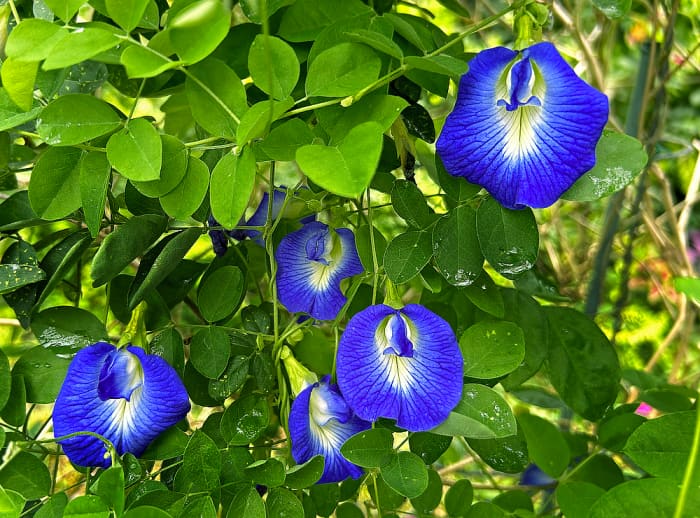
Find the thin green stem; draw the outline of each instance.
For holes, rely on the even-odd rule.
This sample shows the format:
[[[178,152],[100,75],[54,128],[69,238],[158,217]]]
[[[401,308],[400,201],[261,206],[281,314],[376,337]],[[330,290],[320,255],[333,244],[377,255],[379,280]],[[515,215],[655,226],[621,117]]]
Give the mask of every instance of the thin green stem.
[[[224,101],[219,97],[203,82],[183,66],[179,66],[178,70],[182,71],[186,76],[194,82],[211,97],[214,102],[219,105],[222,109],[237,125],[240,124],[240,120]]]
[[[378,289],[378,273],[379,267],[376,249],[375,236],[374,238],[373,215],[369,188],[366,190],[367,196],[367,203],[368,209],[367,213],[370,237],[370,241],[372,253],[373,269],[372,294],[372,305],[376,304],[377,293]]]
[[[696,399],[696,420],[693,440],[684,475],[679,496],[677,502],[673,518],[682,518],[689,491],[690,490],[696,462],[700,448],[700,407]]]
[[[18,25],[21,21],[21,19],[14,3],[14,0],[9,0],[10,9],[11,9],[13,15]]]
[[[132,119],[136,109],[139,100],[146,82],[146,78],[142,79],[142,80],[129,113],[125,124],[128,126],[129,123]]]

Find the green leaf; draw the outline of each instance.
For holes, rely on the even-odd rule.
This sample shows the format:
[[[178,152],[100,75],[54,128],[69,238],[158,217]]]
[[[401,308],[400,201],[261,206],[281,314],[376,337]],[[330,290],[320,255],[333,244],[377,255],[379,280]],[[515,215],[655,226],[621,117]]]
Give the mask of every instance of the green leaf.
[[[322,52],[311,64],[308,71],[305,88],[307,97],[317,96],[326,97],[343,97],[355,94],[372,83],[378,78],[381,67],[381,59],[371,48],[361,44],[353,43],[341,43]]]
[[[146,296],[149,290],[156,288],[169,274],[173,272],[201,234],[201,228],[191,228],[168,236],[146,254],[140,264],[129,293],[128,303],[130,309],[134,309]]]
[[[250,47],[248,59],[248,66],[252,79],[258,88],[278,100],[283,100],[291,94],[298,81],[300,73],[299,62],[293,48],[279,38],[258,34]]]
[[[483,266],[483,257],[478,246],[476,213],[469,205],[463,205],[452,210],[438,221],[432,232],[432,253],[435,258],[435,264],[442,275],[451,285],[461,287],[470,285],[479,277]]]
[[[594,503],[605,493],[605,490],[594,484],[586,482],[567,482],[558,486],[556,490],[556,498],[561,510],[567,518],[587,518],[589,512]]]
[[[54,402],[63,383],[70,361],[69,359],[59,357],[51,351],[42,347],[34,347],[22,355],[13,367],[13,375],[20,375],[24,377],[27,394],[27,402],[32,403],[39,403],[46,404]]]
[[[107,157],[112,166],[124,176],[132,180],[141,181],[158,180],[162,163],[162,145],[158,132],[150,122],[144,118],[132,119],[125,128],[111,136],[107,144]]]
[[[221,455],[218,448],[212,439],[201,431],[197,430],[192,435],[184,452],[182,465],[175,477],[174,485],[176,490],[185,493],[192,493],[202,491],[210,491],[219,486],[219,477],[221,469]]]
[[[167,134],[160,134],[162,153],[162,161],[159,178],[155,180],[141,182],[137,181],[131,181],[132,185],[141,193],[149,197],[155,198],[163,196],[174,190],[182,180],[187,172],[188,168],[188,153],[186,147],[179,139]]]
[[[320,479],[323,473],[324,467],[324,457],[321,455],[316,455],[304,463],[294,466],[287,471],[285,481],[285,486],[294,489],[301,489],[310,487]]]
[[[374,428],[357,433],[345,441],[340,450],[343,456],[349,461],[362,467],[369,468],[376,468],[384,465],[391,460],[391,456],[393,453],[393,435],[387,428]]]
[[[93,287],[101,286],[115,277],[138,256],[144,253],[167,228],[167,218],[155,215],[135,216],[119,226],[103,240],[92,262],[91,275],[93,282]]]
[[[548,318],[550,342],[549,354],[547,359],[551,382],[563,400],[577,413],[589,420],[597,421],[614,402],[619,389],[620,369],[616,352],[608,339],[595,323],[581,313],[569,308],[551,306],[543,308]]]
[[[173,49],[186,64],[193,64],[205,58],[215,50],[228,33],[231,20],[231,12],[220,0],[199,0],[188,4],[176,13],[168,21],[167,29]]]
[[[425,231],[410,231],[397,236],[389,243],[384,254],[384,265],[388,276],[394,283],[399,284],[407,282],[417,275],[429,261],[432,256],[432,243],[430,233]]]
[[[631,510],[643,510],[643,515],[652,517],[669,517],[674,516],[674,511],[676,507],[679,495],[679,487],[677,482],[661,478],[646,478],[628,481],[613,488],[602,495],[594,502],[587,516],[589,518],[628,518]],[[700,508],[700,501],[696,487],[688,491],[688,499],[685,506],[686,514],[689,510]]]
[[[124,490],[125,486],[124,475],[124,469],[120,466],[113,466],[102,472],[90,489],[92,493],[102,498],[114,512],[116,516],[121,516],[124,511],[125,497]]]
[[[266,499],[267,516],[270,518],[302,518],[305,516],[303,507],[301,502],[293,493],[286,489],[277,487],[273,487],[269,492]]]
[[[334,194],[350,198],[360,196],[369,185],[376,170],[381,153],[383,142],[383,131],[381,126],[375,122],[369,121],[354,127],[339,145],[335,147],[314,144],[302,147],[297,150],[296,157],[297,162],[304,173],[315,183]]]
[[[154,50],[148,50],[151,48],[138,45],[129,45],[122,53],[120,57],[120,62],[124,65],[128,78],[148,78],[157,76],[166,71],[178,66],[179,62],[171,60]]]
[[[427,468],[421,459],[416,455],[407,451],[400,451],[395,454],[391,455],[391,460],[380,468],[380,472],[382,477],[389,487],[393,489],[398,493],[409,498],[414,498],[422,494],[427,488],[429,479]]]
[[[55,493],[47,500],[43,502],[41,509],[35,514],[35,518],[62,518],[64,515],[64,510],[68,503],[68,498],[65,492]]]
[[[436,74],[445,75],[453,78],[455,82],[459,82],[459,78],[467,71],[468,67],[466,62],[446,54],[431,56],[407,56],[404,60],[405,64],[413,68]]]
[[[237,307],[243,294],[244,287],[244,277],[239,267],[233,266],[225,266],[216,270],[203,281],[199,288],[197,299],[200,310],[205,319],[210,322],[215,322],[224,319],[233,313]]]
[[[19,518],[25,505],[25,498],[18,492],[0,487],[0,513],[2,513],[3,518]]]
[[[403,51],[392,39],[379,32],[365,29],[358,29],[346,34],[352,42],[364,44],[373,48],[378,51],[388,55],[399,60],[403,59]]]
[[[218,400],[224,400],[240,389],[243,385],[248,375],[249,371],[250,362],[247,356],[238,355],[231,358],[226,369],[220,379],[214,380],[210,380],[208,390],[210,396]]]
[[[530,463],[526,440],[520,428],[518,428],[518,433],[513,435],[500,438],[490,439],[469,439],[468,444],[479,456],[487,465],[498,471],[509,473],[521,473]]]
[[[42,66],[43,70],[51,70],[69,67],[87,60],[120,44],[122,40],[112,32],[100,28],[86,27],[81,27],[68,33],[53,46]]]
[[[230,344],[228,334],[224,329],[215,326],[211,326],[200,330],[193,336],[190,348],[190,360],[195,368],[203,375],[211,379],[217,379],[224,371],[228,362],[230,353]]]
[[[150,444],[146,450],[140,457],[141,459],[152,460],[163,460],[175,458],[181,456],[184,452],[188,444],[189,436],[175,425],[160,435]]]
[[[700,302],[700,278],[680,277],[674,278],[674,285],[675,289]]]
[[[632,0],[593,0],[593,5],[609,18],[614,20],[623,18],[630,11]]]
[[[12,292],[25,285],[35,283],[45,278],[45,273],[38,265],[30,264],[5,263],[0,265],[0,294],[4,294]]]
[[[58,25],[45,20],[34,18],[24,18],[12,31],[8,36],[5,51],[7,56],[23,61],[40,61],[46,58],[57,43],[68,34],[68,30]]]
[[[531,459],[542,471],[555,478],[561,475],[569,464],[570,455],[569,448],[561,432],[550,422],[537,416],[529,414],[520,414],[518,418],[518,423],[526,437],[529,454]]]
[[[696,415],[696,411],[688,411],[669,414],[645,422],[632,433],[624,447],[624,452],[642,469],[654,476],[681,482],[683,478],[688,461],[694,434]],[[700,480],[700,459],[696,459],[691,485],[696,486]]]
[[[41,138],[48,144],[56,146],[68,146],[82,143],[112,131],[120,126],[121,120],[112,107],[105,102],[90,95],[82,94],[71,94],[62,96],[53,101],[43,110],[37,127],[37,131]]]
[[[75,211],[81,206],[80,185],[80,168],[81,150],[73,148],[48,148],[39,158],[33,169],[28,190],[29,198],[32,208],[41,219],[54,220],[63,218]]]
[[[395,181],[391,194],[391,203],[396,213],[410,225],[418,229],[423,229],[432,223],[433,219],[431,212],[426,202],[423,194],[415,183],[405,180],[399,179]]]
[[[262,22],[270,17],[283,7],[294,3],[294,0],[240,0],[241,7],[244,13],[249,20],[256,24],[261,24]]]
[[[648,157],[640,141],[630,136],[612,131],[604,131],[596,147],[596,163],[594,167],[580,178],[571,188],[562,195],[563,199],[578,201],[592,201],[609,195],[620,190],[629,184],[636,178],[646,165]]]
[[[41,286],[38,284],[29,284],[3,296],[6,302],[15,312],[15,314],[23,327],[28,329],[34,306]],[[2,264],[22,264],[34,266],[38,266],[38,261],[36,252],[32,246],[23,241],[16,241],[9,246],[3,255],[2,260]],[[26,199],[26,191],[19,191],[25,194],[24,198]]]
[[[477,230],[480,246],[485,258],[497,272],[508,278],[513,278],[533,267],[537,258],[539,245],[539,235],[535,218],[531,209],[517,210],[504,209],[494,198],[489,198],[482,203],[477,211]]]
[[[20,61],[14,58],[8,58],[3,61],[0,71],[0,76],[5,90],[7,94],[18,107],[25,111],[31,110],[33,102],[33,92],[38,69],[38,63],[34,62]]]
[[[0,411],[4,408],[9,398],[11,390],[11,384],[9,360],[1,348],[0,350]]]
[[[39,105],[29,111],[21,110],[13,101],[5,88],[0,88],[0,131],[4,131],[15,127],[35,119],[42,109]]]
[[[176,219],[186,219],[195,213],[205,199],[209,186],[210,174],[207,166],[202,160],[190,156],[185,176],[175,188],[165,195],[160,197],[160,203],[166,213],[170,216]]]
[[[468,328],[460,338],[459,343],[464,360],[464,376],[481,379],[494,379],[509,373],[516,369],[521,363],[525,355],[525,340],[522,330],[514,323],[503,321],[484,321],[475,324]]]
[[[236,133],[236,140],[238,145],[242,146],[256,139],[261,138],[267,135],[273,122],[277,120],[290,108],[295,104],[291,97],[281,101],[274,101],[268,100],[259,102],[253,105],[242,117]]]
[[[517,324],[524,334],[525,346],[525,356],[520,366],[500,382],[507,391],[513,390],[538,372],[547,356],[548,352],[549,335],[547,321],[539,304],[532,298],[516,290],[503,289],[499,293],[502,297],[504,304],[504,319]]]
[[[143,17],[150,0],[105,0],[105,5],[108,13],[115,22],[128,33],[132,31],[139,23]]]
[[[298,42],[315,40],[324,28],[337,21],[374,12],[359,0],[345,0],[341,3],[334,0],[297,0],[292,6],[285,11],[280,24],[279,35],[287,41]]]
[[[297,149],[305,145],[311,144],[314,139],[313,133],[307,124],[299,118],[293,118],[272,129],[260,144],[260,148],[270,159],[282,161],[294,161]]]
[[[48,280],[41,292],[36,304],[39,307],[67,275],[70,271],[81,258],[83,253],[91,243],[92,239],[87,231],[83,230],[70,234],[56,245],[45,255],[40,264],[41,269],[46,273]]]
[[[78,10],[85,2],[84,0],[44,0],[45,4],[52,10],[55,15],[65,22],[69,22],[74,15],[76,14]]]
[[[374,92],[363,97],[358,101],[347,107],[336,105],[327,107],[316,111],[321,125],[331,138],[331,143],[341,142],[353,128],[367,121],[373,121],[379,124],[384,132],[388,131],[400,114],[409,104],[401,97],[383,94],[382,92]]]
[[[213,135],[235,140],[238,125],[241,118],[248,109],[246,92],[240,79],[233,70],[220,60],[211,57],[189,69],[189,73],[185,82],[185,89],[194,120],[207,131]]]
[[[449,447],[452,441],[452,437],[439,435],[428,432],[415,432],[410,434],[409,439],[409,444],[410,450],[421,458],[425,464],[429,465],[437,461],[440,457]]]
[[[72,356],[81,349],[91,344],[108,338],[108,334],[103,322],[90,312],[81,308],[69,306],[54,306],[33,315],[31,324],[32,330],[42,347],[64,358]]]
[[[214,168],[211,177],[210,202],[213,217],[225,228],[234,228],[242,217],[248,204],[255,182],[256,165],[254,153],[249,147],[245,147],[239,156],[228,154],[224,155]]]
[[[37,499],[48,495],[51,487],[51,477],[47,466],[37,457],[26,452],[20,451],[7,462],[0,470],[0,486],[7,490],[12,490],[17,492],[27,500]]]
[[[215,507],[211,496],[200,496],[188,501],[182,513],[182,516],[196,516],[200,518],[217,518],[217,510]]]
[[[467,516],[473,499],[474,490],[470,481],[466,479],[459,479],[446,491],[444,503],[449,516],[458,518]]]
[[[225,410],[221,420],[220,427],[223,438],[230,445],[238,445],[242,446],[247,445],[253,442],[262,435],[269,422],[269,409],[267,400],[255,394],[250,394],[237,400]]]
[[[434,469],[427,469],[428,479],[428,484],[426,488],[421,494],[416,497],[411,498],[411,503],[416,510],[420,513],[429,515],[440,503],[442,496],[442,480],[439,474]]]
[[[245,486],[237,492],[232,500],[226,515],[229,518],[247,517],[254,518],[266,518],[265,504],[254,486]]]
[[[275,458],[256,461],[244,468],[245,476],[255,483],[269,487],[276,487],[282,485],[285,479],[285,469],[283,464]]]
[[[372,247],[372,239],[370,236],[370,227],[367,225],[363,225],[355,230],[355,238],[358,254],[366,271],[374,271],[374,263]],[[387,246],[386,240],[379,230],[374,226],[372,232],[374,234],[373,238],[378,268],[382,266],[384,254]]]
[[[105,153],[94,151],[90,151],[82,155],[79,166],[79,180],[81,204],[86,224],[93,238],[97,237],[100,230],[111,176],[111,167]]]
[[[468,438],[487,439],[497,438],[510,436],[515,434],[517,430],[517,423],[510,408],[503,398],[491,388],[478,384],[465,384],[463,390],[461,401],[452,411],[445,422],[435,428],[430,432],[441,435],[464,436]]]

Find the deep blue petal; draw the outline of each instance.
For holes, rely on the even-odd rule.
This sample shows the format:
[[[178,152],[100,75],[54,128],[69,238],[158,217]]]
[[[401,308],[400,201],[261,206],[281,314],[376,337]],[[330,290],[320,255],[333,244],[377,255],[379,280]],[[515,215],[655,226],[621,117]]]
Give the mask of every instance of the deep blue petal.
[[[463,360],[454,334],[448,323],[422,306],[413,304],[402,308],[400,312],[407,322],[408,333],[406,337],[413,345],[412,356],[387,353],[387,340],[384,327],[390,323],[397,311],[386,305],[371,306],[355,315],[349,322],[339,342],[337,357],[337,373],[338,383],[345,399],[359,417],[372,421],[380,417],[395,419],[398,425],[410,431],[429,430],[444,421],[460,399],[462,387]]]
[[[319,454],[324,456],[324,473],[318,483],[340,482],[348,477],[357,478],[363,474],[362,469],[346,460],[340,452],[340,447],[351,436],[371,427],[371,423],[360,419],[350,411],[336,385],[330,383],[327,375],[319,382],[304,389],[293,402],[289,417],[289,432],[292,445],[292,454],[296,462],[300,464]]]
[[[280,300],[290,312],[305,312],[320,320],[330,320],[336,317],[347,300],[340,289],[340,282],[345,278],[361,273],[363,269],[355,245],[354,236],[349,229],[336,229],[337,242],[334,246],[328,226],[319,222],[310,222],[297,231],[291,233],[284,237],[277,248],[275,255],[278,265],[277,277],[278,295]]]
[[[54,435],[58,437],[81,431],[95,432],[109,439],[114,445],[119,455],[129,452],[137,456],[141,454],[152,440],[165,430],[185,417],[190,407],[187,393],[175,370],[163,359],[154,355],[148,355],[140,348],[131,346],[119,351],[110,344],[100,342],[80,350],[71,363],[55,404],[53,413]],[[61,441],[64,451],[73,462],[78,465],[108,467],[111,461],[104,457],[106,450],[102,442],[95,438],[87,436],[79,436]],[[115,373],[116,369],[131,366],[135,360],[139,365],[142,377],[142,383],[129,392],[129,401],[124,397],[102,398],[109,394],[116,396],[124,395],[124,387],[132,388],[128,381],[133,379],[132,375]],[[129,353],[134,356],[125,361],[123,356]],[[108,385],[100,390],[100,383]]]
[[[470,70],[461,78],[458,98],[452,113],[448,116],[437,144],[437,150],[448,172],[485,187],[505,208],[548,207],[595,163],[595,146],[607,121],[608,113],[608,98],[581,80],[559,54],[551,43],[544,42],[525,49],[520,56],[514,51],[500,47],[481,51],[470,63]]]

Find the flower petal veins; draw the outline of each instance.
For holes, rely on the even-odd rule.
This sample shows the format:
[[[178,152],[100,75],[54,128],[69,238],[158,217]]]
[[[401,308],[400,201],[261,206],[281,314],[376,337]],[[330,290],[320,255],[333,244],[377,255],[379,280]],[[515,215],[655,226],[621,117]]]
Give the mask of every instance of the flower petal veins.
[[[290,312],[305,312],[320,320],[330,320],[336,317],[347,300],[340,289],[340,282],[344,279],[363,272],[363,268],[356,249],[354,235],[349,229],[341,228],[333,230],[323,223],[314,221],[306,224],[300,229],[285,236],[277,247],[275,255],[278,264],[277,281],[279,299]]]
[[[525,207],[541,208],[551,205],[581,176],[595,165],[595,148],[608,118],[608,101],[606,96],[580,79],[551,43],[541,42],[519,52],[502,47],[484,50],[471,60],[469,70],[460,80],[458,97],[454,109],[447,118],[437,143],[437,151],[447,171],[483,187],[506,208],[517,209]]]
[[[447,322],[421,305],[411,304],[398,311],[386,305],[372,305],[351,318],[339,342],[337,357],[337,376],[339,386],[347,402],[359,417],[371,421],[381,417],[395,419],[398,426],[410,431],[422,431],[431,429],[444,421],[460,400],[462,390],[463,360],[455,335]]]
[[[186,390],[175,370],[161,357],[147,354],[141,348],[134,346],[118,349],[109,343],[99,342],[79,351],[71,363],[55,404],[53,413],[54,435],[58,437],[78,432],[90,431],[103,436],[111,441],[120,456],[128,452],[138,457],[158,435],[184,418],[191,407]],[[110,459],[105,457],[106,449],[102,441],[92,436],[81,435],[60,441],[64,451],[73,463],[83,466],[109,467],[111,463]]]

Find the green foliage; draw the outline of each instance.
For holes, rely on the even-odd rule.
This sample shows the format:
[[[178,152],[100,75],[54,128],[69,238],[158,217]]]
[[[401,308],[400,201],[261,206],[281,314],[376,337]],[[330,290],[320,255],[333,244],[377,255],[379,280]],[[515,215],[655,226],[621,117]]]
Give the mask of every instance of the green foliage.
[[[700,507],[698,443],[695,308],[700,289],[693,267],[697,145],[697,7],[686,2],[658,6],[658,13],[628,0],[594,0],[589,9],[557,5],[551,16],[548,5],[521,2],[487,5],[449,0],[410,3],[385,0],[121,0],[18,0],[0,5],[0,282],[2,333],[0,355],[0,516],[127,517],[189,516],[268,517],[447,515],[451,517],[546,516],[586,517],[685,516]],[[557,44],[586,79],[610,96],[611,128],[625,126],[630,136],[607,128],[596,147],[596,165],[572,186],[552,209],[509,210],[477,186],[446,173],[434,145],[475,48],[485,42],[507,46],[539,33]],[[350,317],[368,306],[383,302],[394,307],[419,302],[449,323],[465,360],[462,398],[446,420],[430,431],[406,432],[385,418],[344,442],[339,454],[365,470],[360,479],[320,485],[325,459],[319,455],[296,465],[291,452],[288,416],[298,388],[281,356],[286,348],[312,376],[334,375],[336,347]],[[186,419],[161,434],[138,459],[128,452],[110,468],[90,471],[71,465],[50,433],[51,410],[75,353],[97,341],[139,345],[166,360],[183,380],[194,408]],[[306,216],[353,232],[364,271],[340,285],[348,301],[334,320],[321,322],[288,312],[278,298],[277,246]],[[276,191],[287,197],[247,225],[259,199]],[[219,231],[228,250],[215,257],[206,233]],[[586,293],[589,277],[601,276],[603,289]],[[601,309],[594,319],[580,311],[595,299]],[[654,51],[644,55],[637,43],[647,37]],[[544,479],[526,480],[535,464]],[[640,329],[646,315],[658,328]],[[503,23],[514,12],[514,33]],[[640,402],[654,407],[646,418]]]

